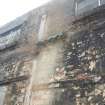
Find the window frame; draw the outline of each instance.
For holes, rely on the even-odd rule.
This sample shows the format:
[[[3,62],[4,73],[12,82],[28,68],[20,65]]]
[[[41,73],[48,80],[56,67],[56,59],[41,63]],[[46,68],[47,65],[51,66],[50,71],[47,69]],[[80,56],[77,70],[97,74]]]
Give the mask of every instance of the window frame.
[[[86,12],[91,10],[92,9],[88,10],[87,10],[78,14],[79,9],[78,11],[79,0],[74,0],[75,6],[75,14],[76,16]],[[97,2],[97,6],[95,7],[98,7],[102,5],[103,5],[102,2],[102,0],[96,0]],[[86,2],[84,0],[82,1]],[[94,6],[93,8],[95,8]]]

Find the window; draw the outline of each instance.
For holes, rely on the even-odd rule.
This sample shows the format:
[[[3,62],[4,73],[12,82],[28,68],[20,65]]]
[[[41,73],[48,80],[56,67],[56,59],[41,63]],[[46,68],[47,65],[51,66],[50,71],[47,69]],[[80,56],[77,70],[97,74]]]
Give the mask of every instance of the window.
[[[38,41],[42,41],[43,40],[45,36],[44,37],[46,30],[46,26],[47,16],[48,15],[44,14],[41,19],[40,28],[39,27],[38,37]]]
[[[105,4],[105,0],[100,0],[101,5]]]
[[[100,0],[76,0],[75,11],[77,16],[78,15],[93,9],[94,8],[98,7],[100,4]]]
[[[0,105],[4,105],[4,102],[7,89],[6,87],[0,87]]]

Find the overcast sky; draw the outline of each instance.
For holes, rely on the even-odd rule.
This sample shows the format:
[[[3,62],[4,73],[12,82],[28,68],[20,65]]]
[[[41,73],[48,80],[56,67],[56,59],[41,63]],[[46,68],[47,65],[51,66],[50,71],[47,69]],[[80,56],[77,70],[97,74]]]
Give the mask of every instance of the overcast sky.
[[[17,17],[22,15],[27,12],[44,4],[48,2],[49,1],[51,0],[0,0],[0,27],[9,22]]]

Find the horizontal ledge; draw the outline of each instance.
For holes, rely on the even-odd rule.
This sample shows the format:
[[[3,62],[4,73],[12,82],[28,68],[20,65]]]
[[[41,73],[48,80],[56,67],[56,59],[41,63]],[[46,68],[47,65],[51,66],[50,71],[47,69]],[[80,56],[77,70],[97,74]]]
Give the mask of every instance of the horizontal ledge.
[[[22,75],[24,76],[20,76],[13,78],[5,79],[0,81],[0,86],[8,85],[14,83],[15,82],[19,82],[25,80],[27,80],[31,77],[28,75]]]

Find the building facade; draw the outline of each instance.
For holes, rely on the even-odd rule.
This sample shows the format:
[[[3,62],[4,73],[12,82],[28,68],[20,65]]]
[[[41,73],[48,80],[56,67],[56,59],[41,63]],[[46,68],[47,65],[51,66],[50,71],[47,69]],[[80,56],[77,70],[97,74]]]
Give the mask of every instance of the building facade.
[[[0,105],[105,105],[105,76],[104,72],[105,66],[105,31],[104,26],[105,28],[105,1],[103,0],[52,0],[52,1],[43,6],[31,11],[23,16],[18,18],[10,23],[4,26],[0,30]]]

